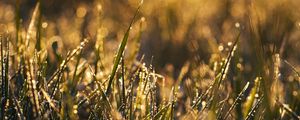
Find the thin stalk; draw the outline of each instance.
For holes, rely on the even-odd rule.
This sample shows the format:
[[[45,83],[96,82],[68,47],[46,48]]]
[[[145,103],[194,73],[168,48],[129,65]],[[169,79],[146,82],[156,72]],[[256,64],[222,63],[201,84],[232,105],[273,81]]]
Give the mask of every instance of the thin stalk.
[[[112,71],[111,70],[111,74],[109,78],[109,82],[107,86],[106,93],[105,91],[106,96],[110,96],[109,95],[111,91],[111,88],[113,80],[117,70],[119,64],[124,51],[126,46],[129,35],[131,28],[132,25],[135,19],[139,12],[141,5],[142,4],[140,4],[137,9],[132,20],[131,21],[131,22],[127,30],[119,47],[116,58],[115,59],[115,60]]]

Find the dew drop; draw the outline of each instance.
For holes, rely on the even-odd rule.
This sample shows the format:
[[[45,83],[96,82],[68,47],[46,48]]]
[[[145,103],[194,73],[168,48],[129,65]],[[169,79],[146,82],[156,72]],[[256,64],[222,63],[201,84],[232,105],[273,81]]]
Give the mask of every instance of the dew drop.
[[[240,27],[240,23],[236,22],[235,25],[236,28],[239,28]]]

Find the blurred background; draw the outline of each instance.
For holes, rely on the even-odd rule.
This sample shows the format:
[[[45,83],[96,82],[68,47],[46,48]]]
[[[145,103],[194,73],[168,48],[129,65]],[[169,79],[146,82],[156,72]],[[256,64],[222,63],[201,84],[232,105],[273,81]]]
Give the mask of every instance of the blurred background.
[[[241,62],[246,75],[254,78],[252,74],[257,61],[256,52],[257,47],[261,47],[267,56],[271,56],[275,53],[279,53],[281,58],[289,61],[295,65],[299,64],[300,32],[300,8],[297,6],[300,2],[295,0],[240,0],[236,1],[232,0],[208,0],[144,0],[138,19],[134,22],[130,36],[129,44],[126,52],[139,48],[138,59],[144,56],[144,61],[149,64],[153,64],[156,70],[166,74],[172,74],[175,79],[181,67],[188,62],[192,63],[196,66],[203,64],[211,65],[215,61],[223,58],[227,53],[233,42],[237,37],[239,32],[241,33],[240,40],[240,50]],[[90,42],[87,48],[92,48],[96,44],[98,39],[104,39],[104,59],[111,60],[129,24],[140,1],[136,0],[50,0],[41,2],[42,26],[42,35],[41,42],[44,47],[50,47],[55,40],[57,43],[58,50],[63,53],[77,46],[83,38],[89,38]],[[33,10],[37,2],[36,0],[0,0],[0,21],[2,29],[7,29],[10,33],[14,34],[17,22],[22,26],[21,31],[25,32],[27,29],[32,16]],[[138,48],[130,44],[139,37],[141,43]],[[84,55],[86,57],[93,57],[93,54],[89,54],[87,49]],[[17,16],[21,21],[15,21]],[[21,12],[15,12],[17,8]],[[261,43],[259,46],[257,42]]]

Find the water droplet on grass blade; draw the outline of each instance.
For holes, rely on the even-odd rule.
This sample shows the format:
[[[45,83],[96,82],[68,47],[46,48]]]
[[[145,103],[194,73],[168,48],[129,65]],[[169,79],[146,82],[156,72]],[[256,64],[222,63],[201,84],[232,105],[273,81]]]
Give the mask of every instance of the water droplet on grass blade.
[[[228,42],[227,44],[228,46],[232,46],[232,42]]]
[[[240,28],[240,23],[236,22],[235,25],[236,28]]]
[[[224,50],[224,47],[221,45],[219,45],[218,49],[220,52]]]
[[[48,27],[48,23],[47,22],[43,22],[42,24],[42,28],[44,28],[44,29]]]

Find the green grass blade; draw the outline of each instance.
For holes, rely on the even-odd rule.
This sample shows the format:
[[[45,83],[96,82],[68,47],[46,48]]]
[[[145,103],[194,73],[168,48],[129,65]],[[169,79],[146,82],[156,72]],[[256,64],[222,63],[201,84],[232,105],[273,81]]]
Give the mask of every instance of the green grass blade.
[[[256,97],[256,96],[258,93],[258,89],[260,85],[261,77],[257,77],[254,81],[255,81],[255,85],[254,86],[251,90],[248,97],[247,98],[247,99],[244,104],[243,109],[243,116],[246,117],[249,112],[250,112],[251,108],[253,105],[255,101]]]
[[[109,82],[105,93],[108,97],[109,93],[110,95],[112,83],[117,70],[119,64],[123,53],[125,49],[128,39],[131,28],[132,25],[136,17],[139,12],[141,6],[140,4],[136,11],[134,16],[126,32],[120,45],[118,50],[117,55],[114,62],[113,68],[110,75],[109,80]]]
[[[262,103],[262,101],[264,98],[264,96],[262,96],[262,97],[258,99],[258,100],[247,115],[245,119],[246,120],[253,120],[256,112],[259,107]]]
[[[225,119],[226,120],[227,118],[230,114],[230,113],[238,103],[240,100],[241,102],[241,99],[245,92],[248,88],[249,86],[249,82],[247,82],[247,83],[244,87],[242,91],[240,92],[238,96],[235,100],[233,104],[231,106],[228,111],[225,115],[223,119]]]
[[[214,110],[216,106],[215,106],[217,102],[216,99],[218,98],[216,98],[219,92],[219,89],[221,85],[222,81],[224,81],[227,75],[228,69],[229,71],[230,63],[231,60],[235,54],[235,50],[236,52],[238,41],[239,43],[240,35],[241,33],[239,32],[235,41],[233,45],[233,46],[229,52],[229,53],[225,61],[224,62],[223,66],[221,68],[220,72],[216,77],[214,82],[212,86],[211,93],[210,91],[211,96],[208,98],[212,99],[212,105],[208,108],[210,108],[210,110],[214,111]]]

